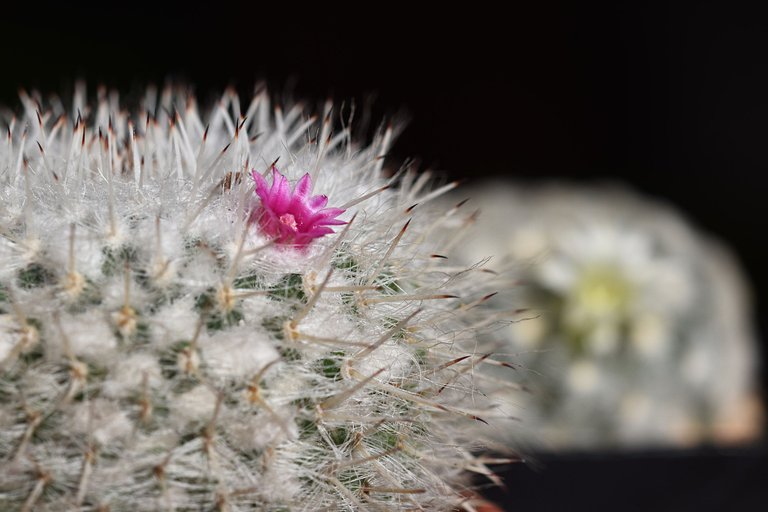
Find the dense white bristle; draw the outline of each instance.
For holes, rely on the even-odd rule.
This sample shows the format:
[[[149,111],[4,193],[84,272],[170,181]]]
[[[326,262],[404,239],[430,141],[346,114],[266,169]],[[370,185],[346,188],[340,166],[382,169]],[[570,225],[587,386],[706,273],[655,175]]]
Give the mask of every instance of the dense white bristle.
[[[476,390],[482,376],[473,371],[486,349],[477,345],[478,328],[493,329],[477,305],[493,288],[495,276],[454,266],[448,258],[456,235],[440,230],[446,215],[430,202],[455,184],[427,191],[428,178],[407,171],[392,178],[383,165],[394,131],[387,127],[368,145],[355,145],[344,121],[338,129],[330,102],[317,117],[297,106],[273,107],[263,88],[248,103],[243,115],[237,95],[229,90],[209,112],[200,112],[193,96],[183,88],[148,89],[136,109],[122,105],[117,95],[100,88],[93,104],[78,83],[70,112],[62,112],[60,101],[42,102],[38,94],[23,94],[18,118],[5,120],[8,136],[0,151],[0,460],[0,507],[27,510],[384,510],[446,510],[467,505],[463,484],[466,471],[489,472],[470,452],[483,441],[464,427],[480,421],[493,404]],[[273,243],[247,220],[255,201],[250,171],[267,172],[273,163],[293,182],[309,171],[317,194],[327,194],[330,206],[343,206],[348,226],[301,249]]]

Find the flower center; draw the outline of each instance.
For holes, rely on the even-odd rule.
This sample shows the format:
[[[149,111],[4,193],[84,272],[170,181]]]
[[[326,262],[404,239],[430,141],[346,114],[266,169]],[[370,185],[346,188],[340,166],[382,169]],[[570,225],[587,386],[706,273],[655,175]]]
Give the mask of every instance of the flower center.
[[[297,231],[297,223],[295,217],[289,213],[284,213],[279,218],[280,222],[289,227],[292,231]]]
[[[625,312],[631,297],[631,285],[621,274],[618,270],[607,268],[593,268],[584,272],[574,292],[574,298],[584,312],[591,316],[600,318],[605,316],[614,317],[618,316]]]

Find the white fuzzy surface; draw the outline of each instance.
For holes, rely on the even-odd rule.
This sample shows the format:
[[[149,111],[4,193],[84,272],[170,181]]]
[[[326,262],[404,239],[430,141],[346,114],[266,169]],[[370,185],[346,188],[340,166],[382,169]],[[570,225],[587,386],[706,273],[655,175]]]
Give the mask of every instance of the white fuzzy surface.
[[[466,425],[480,423],[493,404],[477,391],[488,349],[478,345],[478,335],[496,327],[476,302],[495,289],[495,275],[445,261],[458,240],[444,225],[448,217],[434,205],[428,178],[406,169],[394,174],[382,166],[394,133],[390,127],[378,131],[369,145],[353,143],[343,115],[329,103],[313,115],[299,105],[276,108],[263,90],[244,103],[230,90],[209,110],[200,110],[188,89],[149,89],[137,104],[123,105],[118,96],[100,89],[92,103],[79,85],[70,111],[26,93],[14,115],[0,120],[5,137],[0,147],[0,508],[48,510],[322,510],[449,510],[468,505],[464,496],[467,471],[487,471],[469,450],[480,448],[484,434],[467,441]],[[249,172],[266,172],[273,161],[293,185],[305,172],[312,175],[315,194],[327,194],[329,206],[347,208],[341,218],[351,223],[301,249],[272,244],[247,218],[257,202]]]

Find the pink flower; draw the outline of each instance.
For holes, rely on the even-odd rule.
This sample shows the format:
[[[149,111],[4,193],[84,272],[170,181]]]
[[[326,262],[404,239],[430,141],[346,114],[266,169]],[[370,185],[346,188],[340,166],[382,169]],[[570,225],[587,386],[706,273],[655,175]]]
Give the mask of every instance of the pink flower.
[[[303,247],[309,244],[314,239],[334,232],[329,226],[346,224],[336,218],[346,210],[337,208],[324,208],[328,200],[327,196],[323,195],[310,196],[312,182],[309,174],[305,174],[296,184],[292,192],[286,178],[273,165],[272,170],[272,185],[269,189],[266,180],[257,172],[252,170],[252,176],[256,183],[256,193],[260,199],[260,203],[250,216],[249,222],[257,222],[264,234],[275,239],[278,244],[290,244]]]

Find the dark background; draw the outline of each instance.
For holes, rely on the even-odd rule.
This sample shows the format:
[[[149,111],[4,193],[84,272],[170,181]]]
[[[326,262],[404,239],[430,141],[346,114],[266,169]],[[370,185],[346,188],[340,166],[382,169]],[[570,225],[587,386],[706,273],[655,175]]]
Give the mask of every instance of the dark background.
[[[211,99],[230,83],[247,94],[257,79],[266,79],[275,91],[292,89],[298,97],[372,100],[374,117],[406,112],[412,120],[392,152],[393,160],[414,156],[451,177],[508,176],[527,179],[562,177],[577,180],[624,180],[642,191],[672,201],[698,226],[731,244],[744,266],[756,296],[756,317],[764,341],[768,326],[768,248],[764,222],[768,215],[765,172],[768,161],[768,18],[762,9],[725,2],[676,3],[671,6],[645,3],[588,5],[566,2],[525,2],[506,9],[435,7],[427,13],[385,3],[358,4],[347,9],[326,2],[309,9],[291,3],[284,6],[217,2],[202,7],[189,2],[174,7],[128,3],[29,8],[23,16],[2,18],[0,102],[15,106],[17,86],[51,92],[69,88],[76,77],[126,90],[173,76],[192,82],[202,97]],[[639,456],[542,456],[536,466],[517,466],[508,471],[509,494],[498,497],[521,510],[601,509],[636,510],[724,510],[768,497],[760,488],[768,472],[763,448],[724,453],[711,450],[681,456],[650,454]]]

